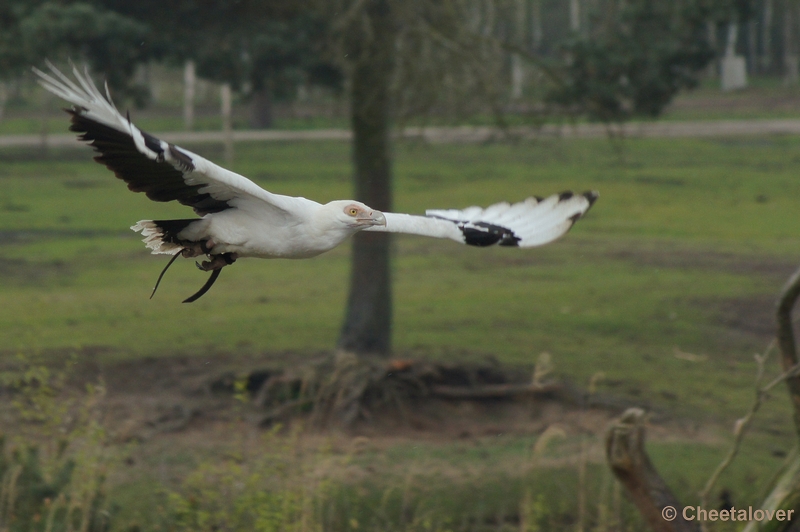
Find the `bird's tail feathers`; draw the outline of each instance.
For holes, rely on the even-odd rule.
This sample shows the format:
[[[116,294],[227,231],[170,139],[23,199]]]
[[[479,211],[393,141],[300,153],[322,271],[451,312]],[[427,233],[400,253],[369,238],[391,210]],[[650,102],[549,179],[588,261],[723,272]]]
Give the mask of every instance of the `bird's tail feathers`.
[[[141,233],[144,237],[143,241],[153,254],[175,254],[197,242],[177,236],[193,223],[202,219],[180,219],[178,220],[141,220],[131,227],[133,231]]]

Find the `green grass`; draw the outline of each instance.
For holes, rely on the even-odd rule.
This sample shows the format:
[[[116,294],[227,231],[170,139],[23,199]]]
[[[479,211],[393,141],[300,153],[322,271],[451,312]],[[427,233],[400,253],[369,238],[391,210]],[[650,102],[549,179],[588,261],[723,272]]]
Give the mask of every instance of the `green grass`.
[[[410,236],[394,239],[394,349],[397,356],[476,361],[490,356],[507,363],[532,365],[542,351],[551,352],[558,374],[583,386],[598,372],[603,372],[600,390],[653,408],[661,417],[725,428],[744,413],[752,397],[753,353],[763,349],[770,335],[771,301],[800,260],[800,155],[800,137],[779,136],[729,139],[629,139],[619,153],[605,140],[543,141],[537,143],[429,146],[405,143],[396,147],[396,211],[421,213],[427,208],[481,205],[572,189],[601,191],[598,203],[562,241],[536,250],[478,249]],[[5,354],[21,351],[57,356],[66,351],[92,348],[102,362],[139,357],[185,354],[282,352],[313,353],[333,347],[341,324],[347,288],[349,250],[347,246],[308,261],[241,261],[225,271],[212,291],[191,306],[179,303],[206,280],[188,261],[180,261],[169,271],[153,301],[147,296],[166,259],[149,255],[128,226],[142,218],[186,217],[185,207],[155,203],[129,191],[104,168],[92,162],[88,150],[52,151],[36,159],[32,150],[0,151],[0,324]],[[460,507],[474,508],[474,519],[512,518],[528,482],[552,496],[540,521],[545,528],[563,524],[574,506],[559,506],[576,482],[574,466],[541,473],[535,478],[499,472],[475,479],[461,478],[455,489],[445,471],[493,471],[530,447],[527,437],[511,436],[485,444],[486,453],[471,444],[401,444],[384,454],[400,475],[384,482],[385,527],[410,499],[418,515],[455,528],[472,525],[440,521]],[[351,196],[349,148],[344,142],[237,144],[234,168],[272,191],[325,201]],[[791,441],[787,401],[778,393],[762,411],[742,458],[722,480],[742,500],[754,501]],[[708,441],[659,442],[650,447],[655,462],[682,498],[691,501],[724,453],[728,435]],[[349,508],[346,515],[381,528],[372,508],[369,482],[342,490],[337,508]],[[120,501],[136,501],[154,480],[145,476],[119,488]],[[403,499],[404,469],[415,464],[422,472]],[[603,493],[604,469],[598,466],[591,475],[592,493]],[[220,148],[199,146],[194,150],[220,160]]]
[[[542,350],[551,352],[560,372],[584,383],[595,371],[604,371],[610,384],[627,393],[672,394],[675,407],[723,412],[749,397],[749,390],[733,391],[724,383],[746,384],[752,375],[751,353],[763,347],[764,338],[724,324],[727,308],[773,297],[800,258],[800,235],[797,138],[628,140],[622,159],[605,140],[484,145],[399,146],[396,155],[396,210],[421,213],[426,208],[483,204],[570,189],[598,189],[602,196],[592,211],[560,243],[533,250],[467,248],[454,243],[407,237],[396,238],[394,270],[395,298],[394,351],[437,358],[494,356],[505,362],[531,364]],[[131,194],[104,168],[70,151],[33,162],[18,152],[5,152],[0,174],[0,233],[5,241],[1,266],[5,281],[0,289],[0,321],[7,349],[40,351],[100,346],[123,358],[167,353],[279,351],[289,349],[312,352],[333,346],[341,323],[346,291],[349,253],[346,246],[309,261],[241,261],[225,271],[211,293],[192,305],[179,304],[206,279],[186,260],[171,268],[154,300],[146,299],[165,258],[150,256],[127,227],[139,219],[187,216],[182,206],[152,203],[141,194]],[[348,146],[341,143],[238,145],[236,169],[271,190],[325,201],[350,196]],[[675,358],[675,349],[706,357],[698,363]],[[709,376],[708,369],[723,363],[736,371]],[[708,378],[719,379],[720,390],[707,394]],[[678,387],[669,376],[682,375]]]

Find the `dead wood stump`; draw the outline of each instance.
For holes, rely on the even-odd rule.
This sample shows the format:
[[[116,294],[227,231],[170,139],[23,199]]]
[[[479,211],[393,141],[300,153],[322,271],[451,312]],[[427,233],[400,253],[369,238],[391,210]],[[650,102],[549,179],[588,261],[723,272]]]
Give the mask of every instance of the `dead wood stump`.
[[[637,408],[629,408],[609,429],[606,439],[606,455],[608,463],[614,474],[626,489],[630,498],[652,529],[658,532],[699,532],[700,528],[697,521],[688,521],[683,518],[682,512],[683,508],[653,465],[645,450],[644,444],[645,440],[644,411]]]

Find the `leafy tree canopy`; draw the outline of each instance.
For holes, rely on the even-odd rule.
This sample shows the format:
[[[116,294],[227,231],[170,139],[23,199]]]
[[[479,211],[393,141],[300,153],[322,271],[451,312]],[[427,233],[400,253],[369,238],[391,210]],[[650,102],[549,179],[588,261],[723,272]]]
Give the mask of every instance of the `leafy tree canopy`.
[[[700,73],[713,58],[714,52],[707,38],[706,21],[724,6],[687,0],[668,2],[653,2],[649,0],[628,0],[619,7],[617,12],[606,13],[595,17],[594,31],[584,36],[576,35],[562,45],[564,61],[561,83],[547,94],[548,100],[578,115],[583,114],[594,120],[617,122],[636,116],[657,117],[680,89],[696,87]]]
[[[55,2],[16,1],[12,0],[0,6],[0,78],[18,77],[32,65],[41,64],[44,59],[59,61],[70,59],[78,63],[87,62],[93,70],[103,72],[109,83],[121,90],[127,87],[136,65],[150,57],[154,52],[148,45],[150,32],[146,25],[107,9],[82,2],[62,4]],[[128,94],[141,98],[143,90],[132,88]]]
[[[320,60],[322,44],[322,21],[300,2],[242,0],[235,2],[220,0],[179,0],[168,2],[153,0],[141,0],[114,7],[121,13],[152,26],[153,47],[159,50],[166,59],[178,64],[190,59],[195,61],[199,76],[215,81],[230,83],[235,90],[250,89],[256,91],[266,87],[277,97],[290,96],[299,83],[305,81],[339,86],[341,78],[337,70]],[[118,2],[103,0],[110,7]]]

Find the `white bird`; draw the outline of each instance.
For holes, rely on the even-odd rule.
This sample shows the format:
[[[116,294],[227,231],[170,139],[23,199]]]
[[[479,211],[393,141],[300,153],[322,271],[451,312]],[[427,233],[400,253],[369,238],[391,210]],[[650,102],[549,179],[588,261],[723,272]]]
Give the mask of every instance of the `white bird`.
[[[178,256],[189,257],[205,256],[209,259],[196,266],[213,274],[198,292],[183,302],[191,302],[203,295],[215,281],[222,268],[243,257],[299,259],[313,257],[332,249],[361,230],[411,234],[450,239],[473,246],[499,245],[526,248],[546,244],[563,235],[591,206],[598,196],[597,191],[578,194],[565,192],[544,198],[532,197],[516,204],[498,203],[487,208],[471,207],[461,210],[428,210],[424,216],[377,211],[355,200],[339,200],[323,204],[304,198],[270,193],[245,177],[225,169],[196,154],[156,138],[138,129],[113,106],[107,84],[104,97],[86,73],[82,74],[73,66],[74,82],[48,62],[52,75],[33,69],[45,89],[71,103],[71,130],[80,133],[79,139],[90,143],[99,154],[94,159],[107,166],[135,192],[143,192],[154,201],[177,201],[192,208],[200,218],[173,220],[141,220],[130,228],[144,235],[143,240],[152,253],[173,255],[156,282],[154,293],[165,272]]]

